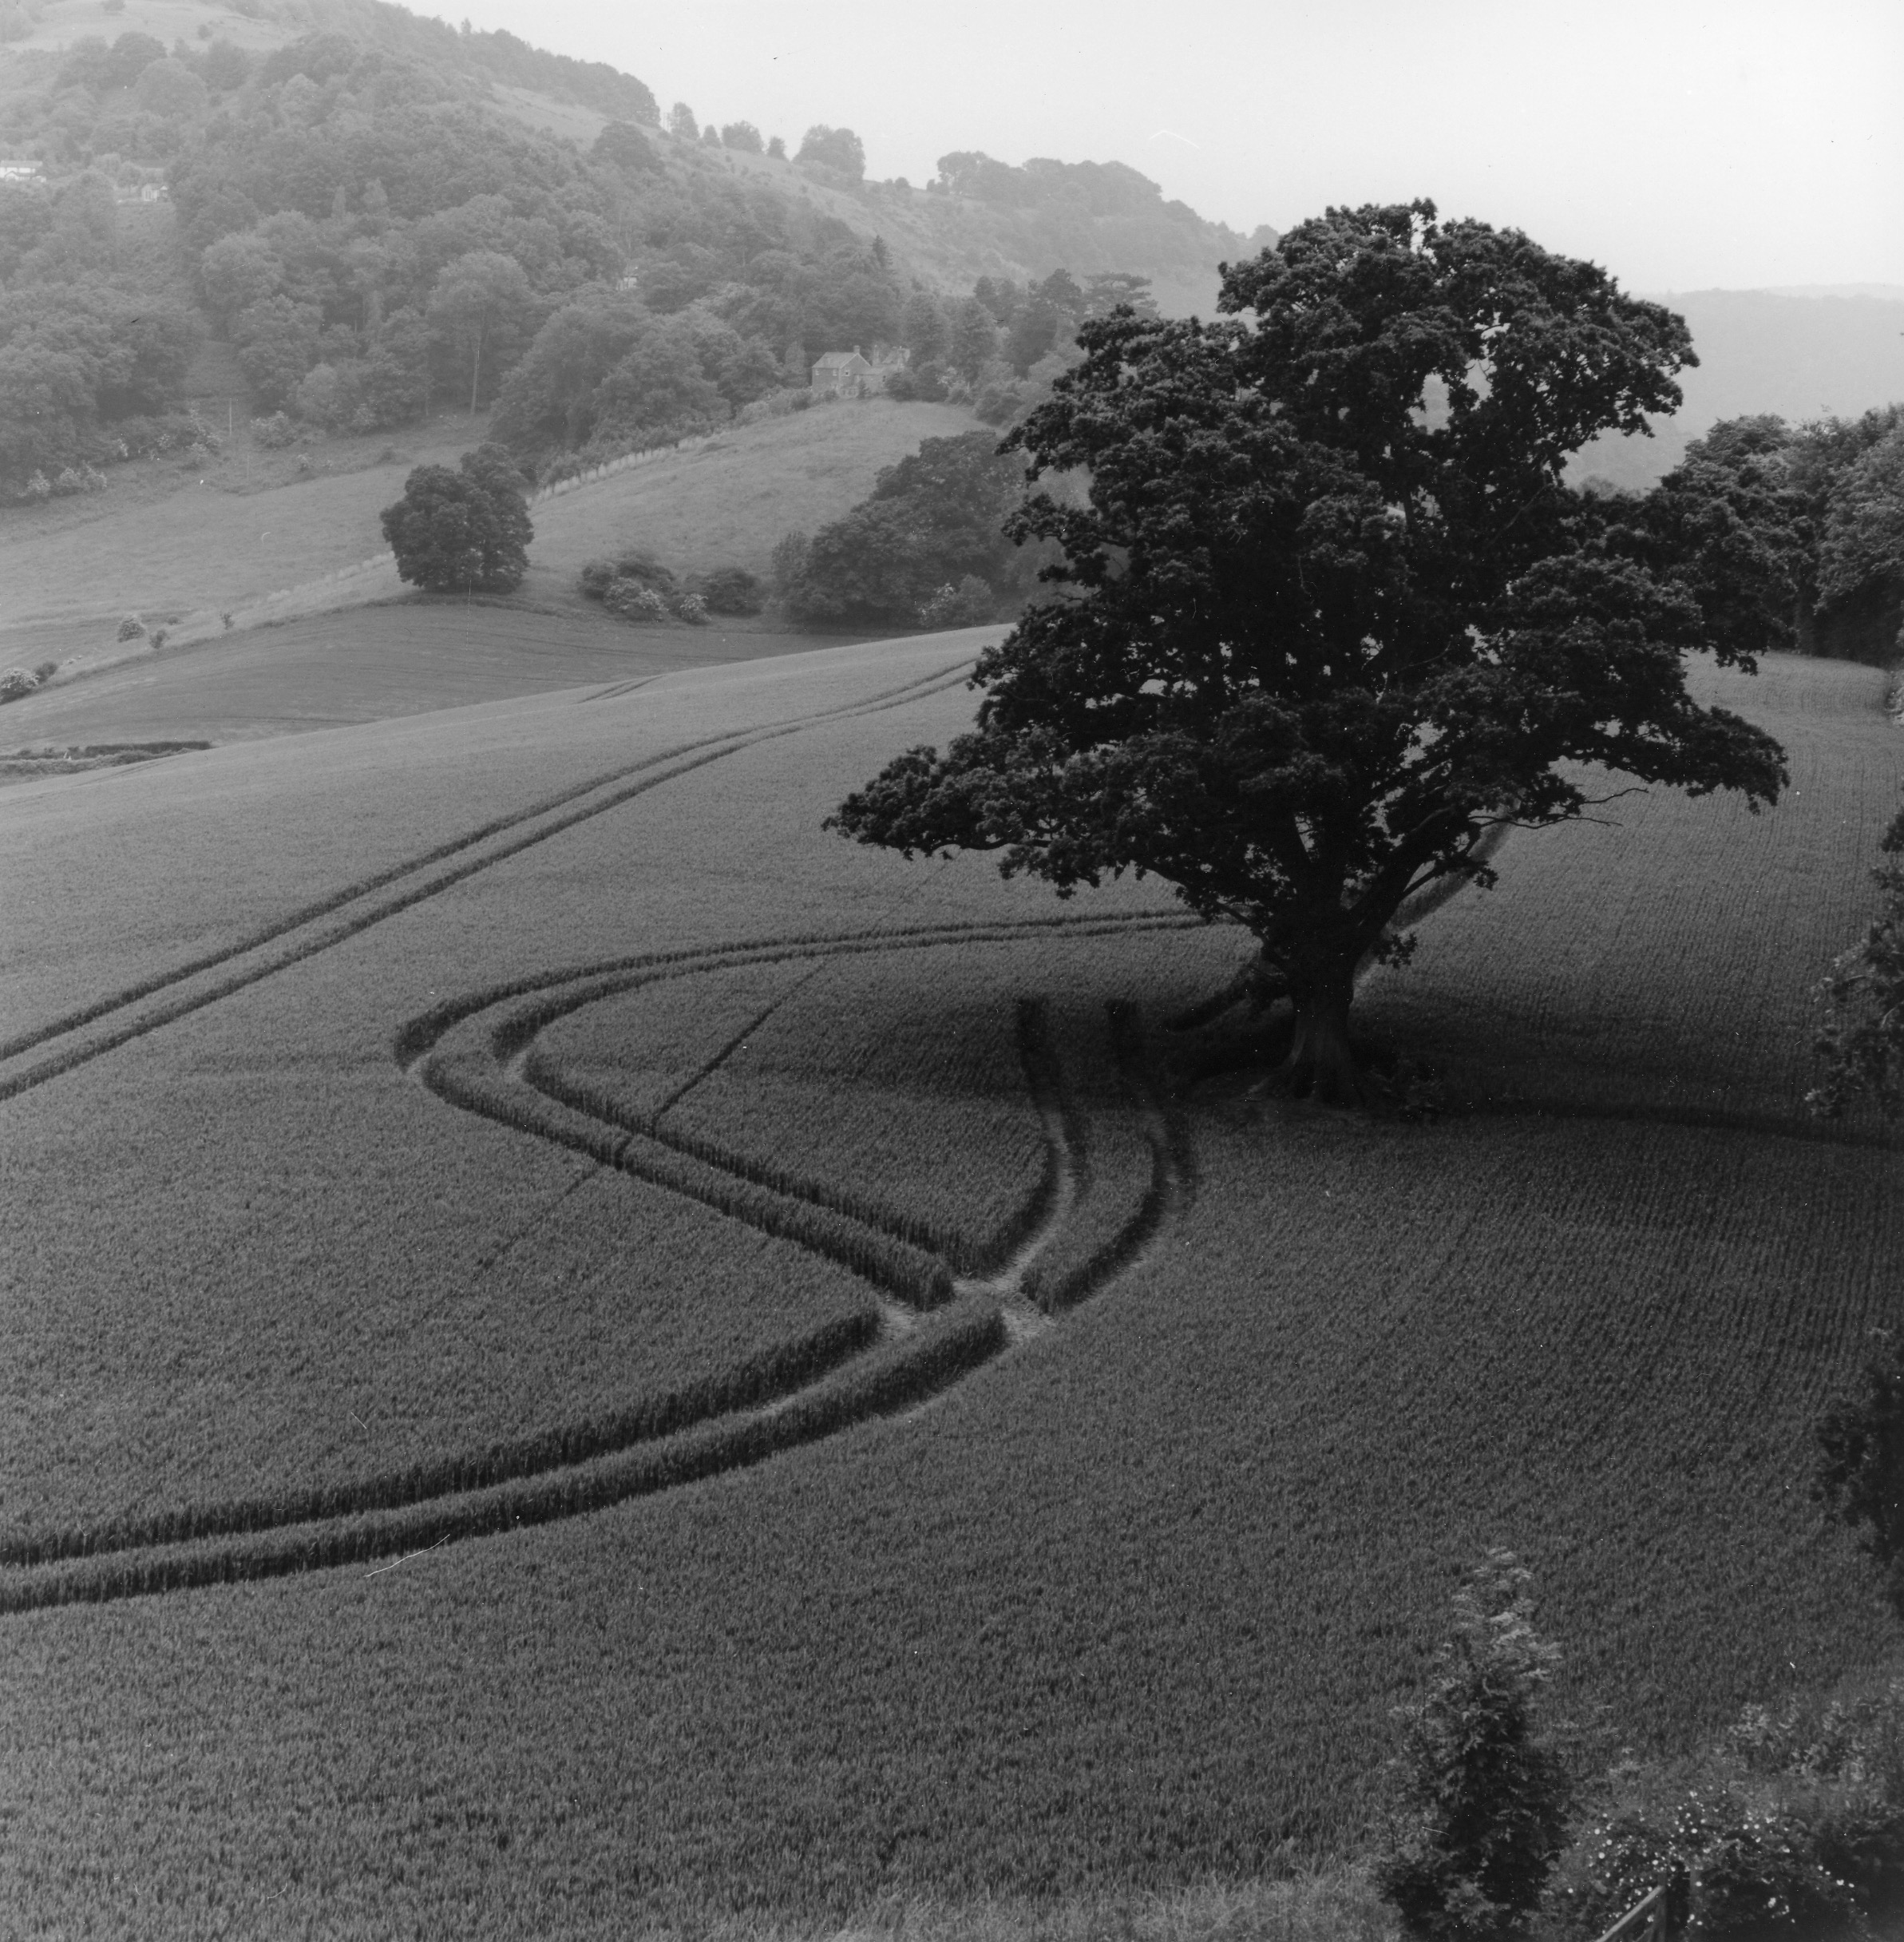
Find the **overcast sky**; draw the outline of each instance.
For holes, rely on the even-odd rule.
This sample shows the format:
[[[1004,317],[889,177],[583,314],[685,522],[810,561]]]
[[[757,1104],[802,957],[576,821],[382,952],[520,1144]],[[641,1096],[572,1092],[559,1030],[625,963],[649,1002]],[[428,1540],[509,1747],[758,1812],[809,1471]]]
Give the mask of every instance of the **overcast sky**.
[[[869,174],[924,181],[943,152],[977,148],[1013,164],[1034,155],[1129,162],[1205,214],[1247,232],[1264,221],[1281,228],[1332,204],[1433,196],[1443,212],[1522,228],[1546,247],[1601,262],[1633,289],[1904,282],[1904,0],[959,0],[933,6],[877,0],[453,0],[478,28],[503,27],[554,51],[608,61],[647,82],[663,108],[684,98],[704,123],[745,118],[794,144],[811,123],[851,126],[865,141]]]

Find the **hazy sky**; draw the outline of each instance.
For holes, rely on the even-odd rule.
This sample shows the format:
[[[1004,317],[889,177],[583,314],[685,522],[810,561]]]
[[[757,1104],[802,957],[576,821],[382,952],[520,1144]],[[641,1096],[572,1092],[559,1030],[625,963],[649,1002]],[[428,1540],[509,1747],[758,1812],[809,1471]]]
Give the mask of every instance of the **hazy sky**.
[[[943,152],[977,148],[1014,164],[1031,155],[1128,161],[1203,213],[1248,231],[1262,221],[1281,228],[1331,204],[1432,196],[1443,212],[1522,228],[1546,247],[1601,261],[1631,288],[1654,289],[1904,281],[1904,0],[1258,0],[1258,3],[963,0],[935,6],[854,0],[453,0],[477,27],[502,27],[556,51],[608,61],[647,82],[663,107],[684,98],[704,122],[745,118],[794,144],[810,123],[850,125],[865,141],[869,174],[924,181]]]

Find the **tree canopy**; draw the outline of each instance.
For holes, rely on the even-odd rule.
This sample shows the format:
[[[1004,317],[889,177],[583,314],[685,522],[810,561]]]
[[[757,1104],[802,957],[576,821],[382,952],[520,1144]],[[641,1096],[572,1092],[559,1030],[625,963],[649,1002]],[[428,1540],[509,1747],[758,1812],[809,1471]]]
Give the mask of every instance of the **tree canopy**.
[[[1673,570],[1701,589],[1728,640],[1754,651],[1784,647],[1887,664],[1896,659],[1904,626],[1904,409],[1895,405],[1851,419],[1829,418],[1795,426],[1773,415],[1724,420],[1688,447],[1684,460],[1646,500],[1642,518]]]
[[[1023,467],[999,454],[993,435],[980,431],[922,441],[917,451],[879,473],[869,497],[806,541],[784,541],[778,557],[782,600],[794,618],[809,623],[917,624],[923,608],[940,588],[972,577],[997,598],[1018,581],[1020,561],[1002,529],[1023,495]]]
[[[1603,271],[1476,221],[1439,222],[1432,203],[1329,210],[1225,275],[1217,320],[1158,320],[1122,308],[1079,327],[1084,359],[1005,442],[1045,473],[1087,474],[1087,504],[1039,493],[1011,520],[1012,535],[1062,549],[1055,587],[977,667],[978,725],[944,752],[915,747],[845,802],[834,820],[848,835],[912,854],[963,847],[1003,851],[1003,870],[1042,875],[1064,894],[1130,869],[1164,878],[1195,912],[1244,924],[1261,944],[1259,992],[1288,996],[1295,1017],[1285,1080],[1299,1092],[1360,1096],[1347,1028],[1357,968],[1409,952],[1391,925],[1409,896],[1445,878],[1490,882],[1482,840],[1504,824],[1532,829],[1577,818],[1597,799],[1583,767],[1698,793],[1736,790],[1755,807],[1775,801],[1786,777],[1780,749],[1761,730],[1688,696],[1683,657],[1696,650],[1749,668],[1750,654],[1719,635],[1700,587],[1655,568],[1621,501],[1584,497],[1562,481],[1566,456],[1602,429],[1633,430],[1680,399],[1672,374],[1693,359],[1684,323],[1664,307],[1626,296]]]
[[[382,511],[382,529],[395,555],[401,578],[430,591],[509,592],[519,585],[527,569],[527,546],[533,534],[518,475],[505,449],[491,444],[462,455],[456,471],[439,465],[418,467],[407,477],[402,498]]]

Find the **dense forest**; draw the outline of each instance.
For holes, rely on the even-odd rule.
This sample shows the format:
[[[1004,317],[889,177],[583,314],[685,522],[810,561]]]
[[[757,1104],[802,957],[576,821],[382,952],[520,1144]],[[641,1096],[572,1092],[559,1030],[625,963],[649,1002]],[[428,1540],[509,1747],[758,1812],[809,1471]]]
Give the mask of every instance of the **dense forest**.
[[[1147,260],[1174,269],[1244,239],[1214,229],[1122,164],[1034,163],[1014,169],[971,153],[948,156],[931,185],[866,183],[862,148],[851,129],[815,125],[794,151],[743,122],[704,125],[680,102],[665,119],[644,85],[605,67],[542,54],[509,35],[463,33],[370,0],[245,0],[244,14],[295,13],[311,30],[270,49],[239,46],[209,14],[191,42],[131,31],[9,56],[0,101],[0,150],[38,162],[34,176],[0,183],[0,490],[15,498],[95,487],[111,461],[215,434],[177,414],[193,347],[205,334],[233,347],[266,439],[288,439],[299,427],[373,433],[447,404],[498,407],[497,432],[542,466],[714,424],[769,394],[805,386],[810,360],[829,349],[885,351],[903,393],[968,401],[991,423],[1010,420],[1064,367],[1078,323],[1122,299],[1148,303]],[[530,90],[585,109],[599,130],[585,146],[512,116],[496,88]],[[960,287],[928,240],[935,224],[970,244],[975,211],[996,229],[978,259],[1003,268]],[[1007,273],[1063,252],[1068,240],[1080,267]],[[1136,268],[1104,262],[1122,240]]]

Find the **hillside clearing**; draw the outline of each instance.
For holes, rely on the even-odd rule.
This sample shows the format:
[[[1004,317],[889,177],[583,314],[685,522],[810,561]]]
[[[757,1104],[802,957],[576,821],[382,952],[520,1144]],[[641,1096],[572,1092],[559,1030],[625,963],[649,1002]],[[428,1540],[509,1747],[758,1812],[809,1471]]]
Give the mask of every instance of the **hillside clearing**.
[[[1634,1746],[1685,1747],[1754,1698],[1875,1661],[1888,1635],[1863,1570],[1805,1497],[1809,1425],[1893,1303],[1904,1254],[1895,1151],[1864,1129],[1815,1139],[1792,1103],[1817,961],[1856,933],[1872,848],[1904,769],[1873,670],[1782,660],[1712,688],[1792,750],[1793,798],[1759,818],[1660,795],[1601,825],[1511,841],[1498,893],[1457,899],[1425,922],[1416,966],[1368,985],[1369,1028],[1444,1059],[1453,1112],[1427,1128],[1293,1109],[1244,1117],[1223,1077],[1186,1085],[1195,1056],[1166,1026],[1232,974],[1245,942],[1128,882],[1066,905],[974,858],[912,864],[825,835],[821,818],[889,753],[969,720],[968,640],[953,636],[674,674],[629,694],[546,696],[21,787],[6,797],[6,1042],[0,1054],[0,1183],[14,1223],[1,1298],[0,1513],[9,1536],[5,1629],[13,1742],[0,1892],[47,1927],[186,1936],[215,1921],[608,1936],[762,1910],[813,1925],[913,1900],[1126,1897],[1261,1877],[1358,1841],[1398,1699],[1439,1635],[1459,1571],[1490,1542],[1534,1565],[1576,1702],[1602,1701]],[[562,1445],[504,1476],[447,1460],[612,1411],[675,1361],[713,1374],[869,1302],[881,1326],[770,1397],[717,1382],[717,1413],[623,1446]],[[892,1274],[1012,1185],[1059,1296],[1035,1328],[1003,1292]],[[639,1219],[642,1298],[621,1309],[601,1268],[620,1219]],[[164,1512],[264,1496],[279,1520],[168,1526]],[[310,1492],[443,1458],[402,1500]],[[367,1392],[390,1464],[324,1438]],[[96,1556],[35,1556],[32,1532],[89,1531]],[[1059,1124],[1073,1191],[1040,1198]],[[515,1292],[475,1264],[527,1249]],[[790,1247],[819,1278],[775,1290]]]

